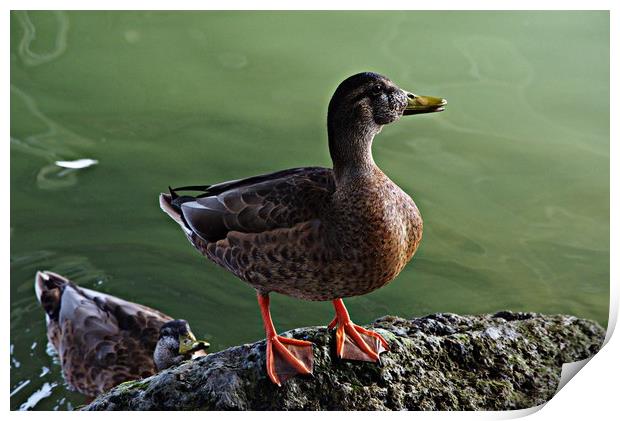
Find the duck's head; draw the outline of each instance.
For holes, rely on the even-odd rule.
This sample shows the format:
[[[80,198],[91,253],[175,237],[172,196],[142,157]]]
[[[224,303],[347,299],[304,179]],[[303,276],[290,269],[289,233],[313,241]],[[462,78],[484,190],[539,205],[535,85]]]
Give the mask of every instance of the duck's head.
[[[177,319],[166,323],[161,326],[158,340],[154,354],[154,360],[158,370],[162,370],[187,359],[191,358],[194,353],[206,349],[210,346],[208,342],[202,341],[198,341],[192,332],[187,321],[181,319]]]
[[[349,77],[340,84],[333,95],[329,105],[328,122],[336,125],[344,123],[365,126],[381,126],[394,122],[404,115],[410,115],[443,111],[447,101],[441,98],[417,95],[400,88],[385,76],[370,72],[364,72]]]
[[[328,131],[330,152],[334,161],[334,167],[341,167],[360,160],[365,161],[371,160],[370,151],[370,145],[374,136],[379,132],[383,126],[398,120],[404,115],[411,115],[443,111],[447,101],[442,98],[419,95],[403,90],[386,77],[373,72],[364,72],[349,77],[340,84],[333,95],[328,107]]]

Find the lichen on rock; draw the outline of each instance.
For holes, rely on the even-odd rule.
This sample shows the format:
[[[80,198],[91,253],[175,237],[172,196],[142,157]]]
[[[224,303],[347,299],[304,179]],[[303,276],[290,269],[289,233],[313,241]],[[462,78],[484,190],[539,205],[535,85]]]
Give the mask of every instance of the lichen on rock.
[[[562,364],[591,357],[601,347],[605,334],[604,328],[594,322],[564,315],[547,315],[503,311],[492,315],[465,316],[443,313],[410,320],[386,315],[368,326],[382,334],[390,344],[390,351],[381,355],[381,365],[335,358],[333,333],[321,326],[291,330],[284,335],[314,342],[314,376],[295,377],[279,387],[271,383],[265,372],[265,341],[237,346],[187,362],[130,385],[120,385],[99,397],[83,409],[90,410],[426,410],[502,410],[532,407],[548,401],[555,393],[559,382]]]

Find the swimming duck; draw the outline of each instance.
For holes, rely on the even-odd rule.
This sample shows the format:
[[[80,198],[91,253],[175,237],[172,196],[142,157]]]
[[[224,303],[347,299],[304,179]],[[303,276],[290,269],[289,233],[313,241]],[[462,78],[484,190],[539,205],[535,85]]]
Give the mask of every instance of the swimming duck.
[[[309,167],[297,168],[206,186],[190,186],[173,189],[160,195],[160,206],[182,228],[192,245],[213,262],[225,268],[256,289],[266,334],[266,370],[271,380],[278,385],[296,373],[309,374],[313,370],[312,343],[277,335],[269,311],[269,294],[275,292],[306,300],[332,300],[336,316],[328,326],[336,329],[336,353],[340,358],[367,361],[378,361],[380,352],[388,350],[388,344],[383,336],[352,323],[342,298],[363,295],[382,287],[395,278],[414,254],[422,238],[422,218],[413,200],[383,173],[374,162],[371,151],[373,140],[385,125],[399,120],[401,116],[443,111],[447,101],[440,98],[415,95],[401,89],[386,77],[375,73],[367,72],[350,76],[338,86],[328,106],[327,122],[328,142],[333,168]],[[198,195],[180,195],[181,191],[197,191]]]
[[[64,377],[71,388],[89,397],[93,397],[123,382],[147,377],[189,358],[202,355],[209,344],[203,341],[197,341],[186,321],[181,319],[174,320],[169,316],[151,308],[78,286],[66,278],[53,272],[38,271],[35,278],[35,290],[37,298],[46,313],[48,339],[58,353]]]

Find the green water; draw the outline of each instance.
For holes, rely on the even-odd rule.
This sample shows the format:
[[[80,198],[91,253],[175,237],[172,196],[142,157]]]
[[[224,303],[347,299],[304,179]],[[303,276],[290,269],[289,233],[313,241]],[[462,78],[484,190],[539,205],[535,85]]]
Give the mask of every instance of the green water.
[[[11,408],[66,409],[84,403],[80,396],[65,390],[58,365],[46,351],[45,324],[33,292],[34,271],[46,268],[66,275],[79,284],[152,306],[189,321],[196,333],[210,341],[214,350],[261,339],[263,332],[253,290],[194,251],[176,225],[158,208],[157,195],[168,186],[216,182],[297,166],[330,164],[326,143],[325,118],[327,103],[337,84],[348,75],[367,70],[383,73],[407,90],[449,99],[445,113],[410,117],[384,129],[374,143],[375,160],[389,176],[414,198],[424,217],[424,240],[413,261],[393,283],[370,295],[346,300],[353,319],[362,324],[388,313],[410,318],[434,312],[481,313],[503,309],[570,314],[607,323],[609,292],[609,26],[608,13],[565,12],[217,13],[95,13],[13,12],[11,22]],[[330,303],[308,303],[274,295],[273,316],[279,330],[327,323],[333,314]],[[55,160],[96,159],[99,164],[83,170],[60,169]]]

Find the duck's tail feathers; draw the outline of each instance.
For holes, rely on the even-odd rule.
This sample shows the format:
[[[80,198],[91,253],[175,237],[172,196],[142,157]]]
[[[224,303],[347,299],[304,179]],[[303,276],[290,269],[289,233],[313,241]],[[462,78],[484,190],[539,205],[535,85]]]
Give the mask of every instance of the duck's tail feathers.
[[[174,196],[176,196],[176,192],[181,191],[186,191],[203,192],[203,193],[208,191],[212,186],[210,185],[195,185],[191,186],[184,186],[180,187],[172,188],[169,186],[170,193]]]
[[[161,209],[167,214],[176,222],[182,227],[186,234],[190,234],[192,232],[187,224],[184,219],[181,208],[182,203],[187,200],[193,200],[193,198],[183,196],[179,196],[175,191],[177,189],[170,189],[170,193],[161,193],[159,197],[159,201]]]
[[[37,299],[50,319],[57,320],[60,311],[62,294],[66,286],[71,283],[69,280],[53,272],[47,271],[37,271],[35,278],[35,292]]]

